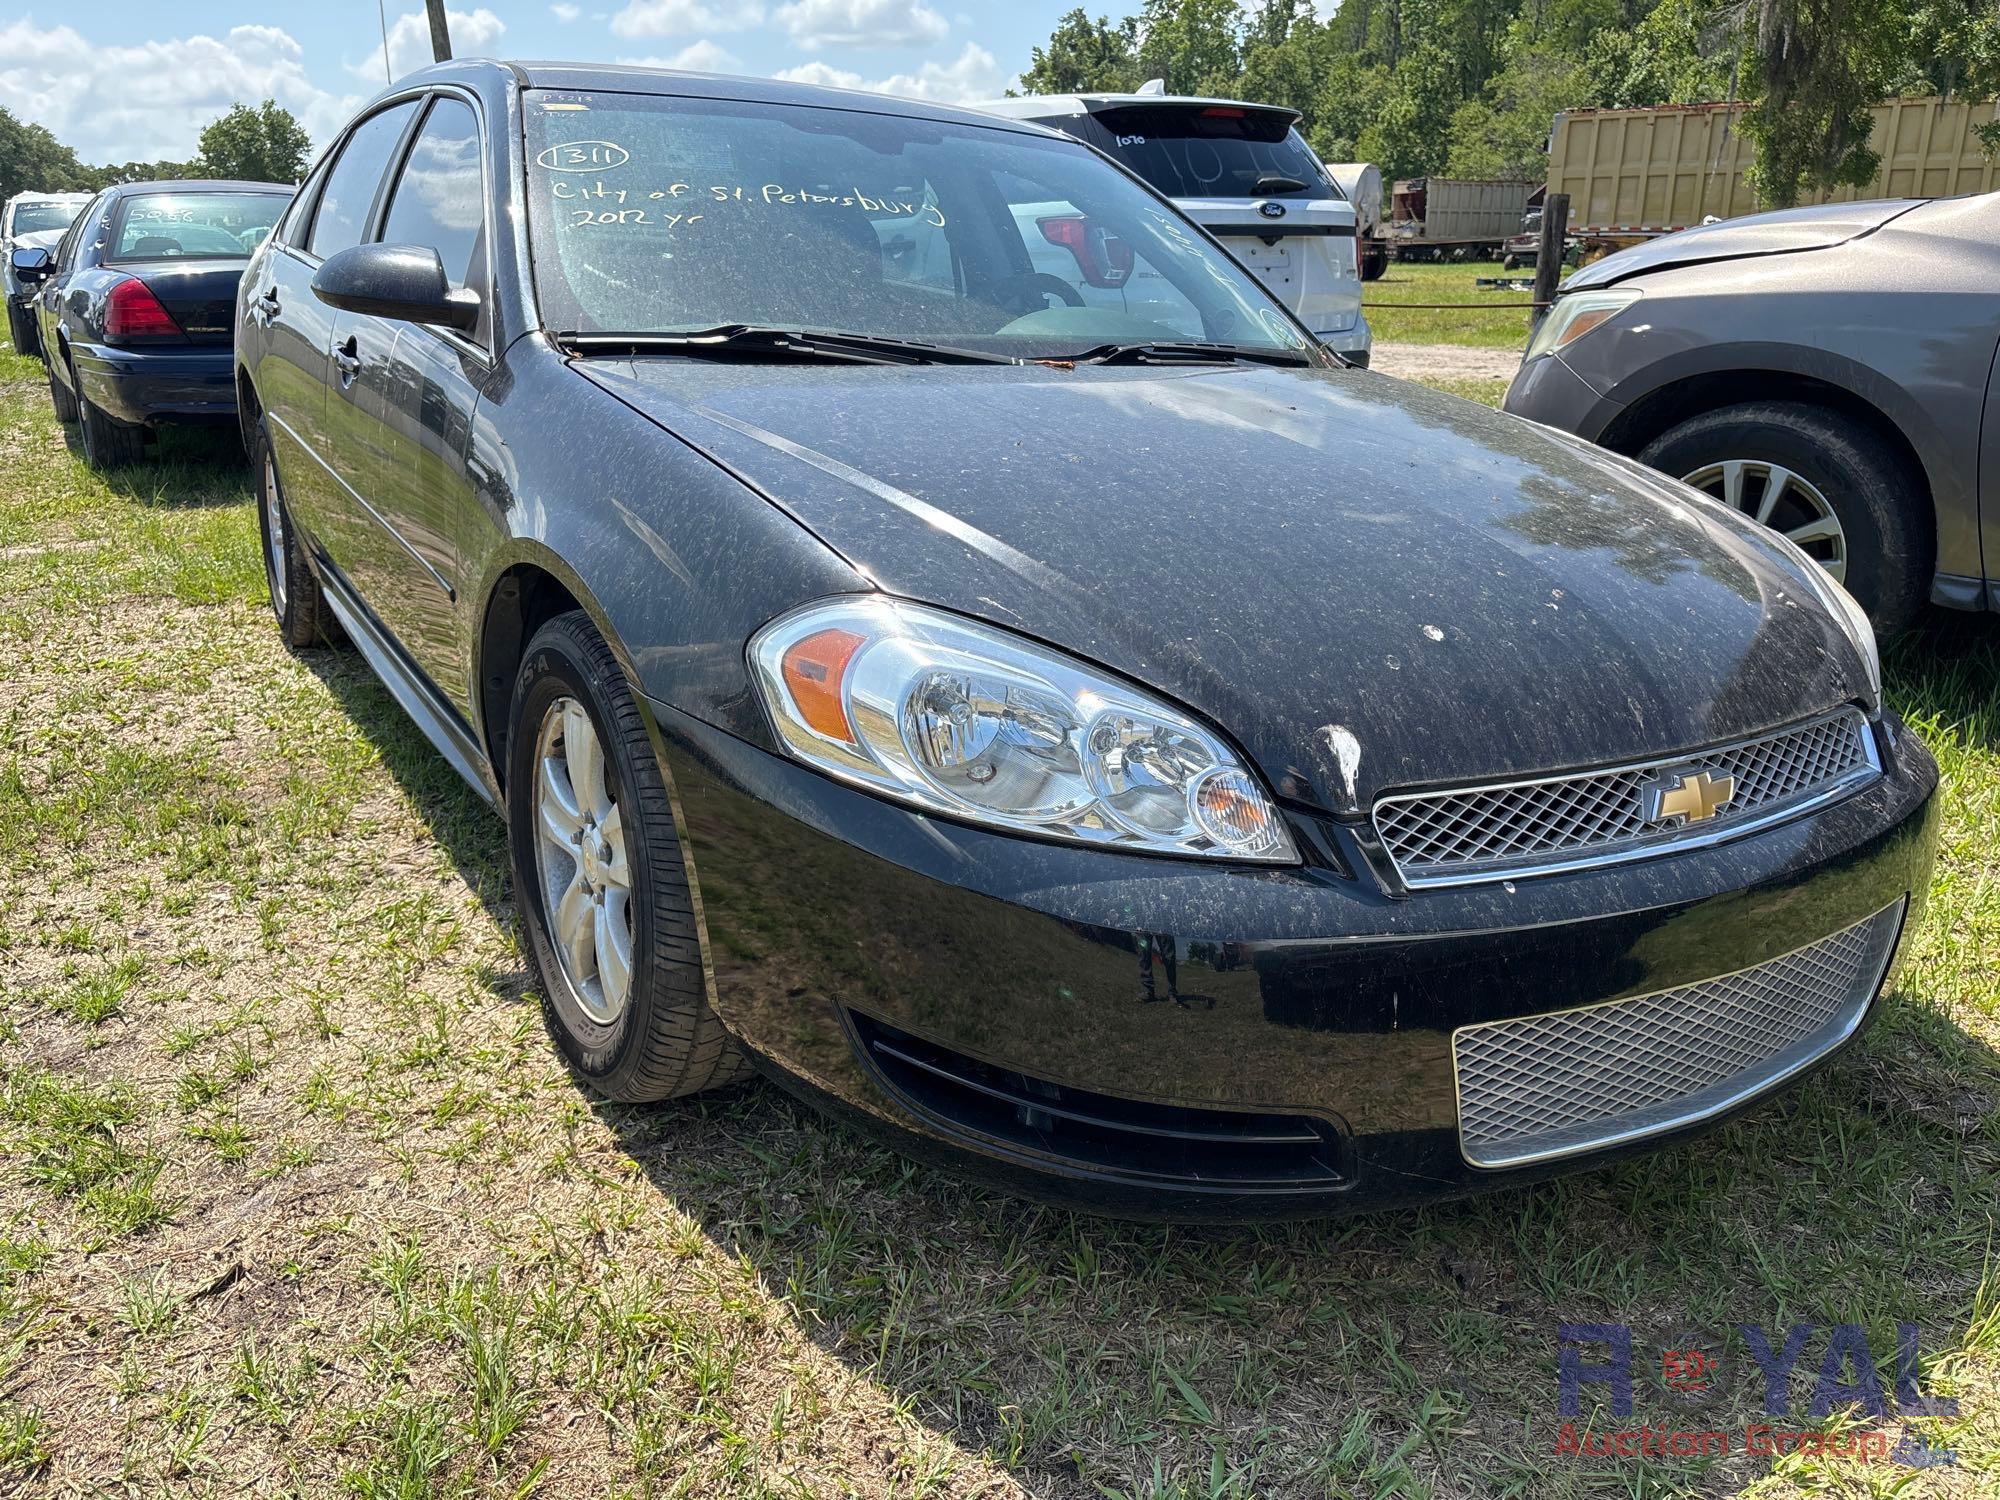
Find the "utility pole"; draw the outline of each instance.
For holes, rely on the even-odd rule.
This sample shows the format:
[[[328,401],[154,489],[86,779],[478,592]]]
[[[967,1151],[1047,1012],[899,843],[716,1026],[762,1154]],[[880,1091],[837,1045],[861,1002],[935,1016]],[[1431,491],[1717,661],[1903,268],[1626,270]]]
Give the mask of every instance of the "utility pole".
[[[450,60],[452,56],[444,0],[426,0],[429,24],[434,60],[440,62]]]
[[[1561,278],[1562,263],[1566,250],[1566,235],[1570,204],[1569,194],[1551,193],[1545,196],[1533,289],[1534,309],[1531,314],[1531,327],[1540,323],[1552,303]]]

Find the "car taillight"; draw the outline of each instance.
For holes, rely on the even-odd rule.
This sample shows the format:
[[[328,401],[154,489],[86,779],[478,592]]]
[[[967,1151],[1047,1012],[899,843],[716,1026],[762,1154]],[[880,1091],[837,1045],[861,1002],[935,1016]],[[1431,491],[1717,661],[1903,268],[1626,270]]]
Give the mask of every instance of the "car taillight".
[[[1129,243],[1083,216],[1058,216],[1038,219],[1037,223],[1047,241],[1070,252],[1087,284],[1102,288],[1120,288],[1129,278],[1135,265],[1135,254]]]
[[[104,322],[106,336],[113,339],[146,336],[180,336],[182,331],[145,282],[136,278],[128,278],[114,286],[108,296]]]

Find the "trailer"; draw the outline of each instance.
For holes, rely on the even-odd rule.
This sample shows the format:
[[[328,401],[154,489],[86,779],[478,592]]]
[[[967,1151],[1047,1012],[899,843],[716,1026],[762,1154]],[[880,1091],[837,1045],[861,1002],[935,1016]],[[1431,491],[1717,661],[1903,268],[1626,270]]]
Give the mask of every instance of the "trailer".
[[[1548,190],[1571,196],[1571,234],[1591,257],[1705,222],[1764,210],[1748,177],[1756,149],[1739,127],[1742,104],[1711,103],[1634,109],[1579,109],[1556,115],[1550,145]],[[1802,195],[1801,204],[1892,198],[1927,198],[1994,191],[1999,168],[1974,131],[1995,119],[1995,103],[1923,97],[1891,100],[1875,107],[1871,143],[1883,160],[1870,184]]]
[[[1520,232],[1528,199],[1537,186],[1528,182],[1503,179],[1450,179],[1431,177],[1395,181],[1392,193],[1388,240],[1399,260],[1469,260],[1497,258],[1505,239]]]

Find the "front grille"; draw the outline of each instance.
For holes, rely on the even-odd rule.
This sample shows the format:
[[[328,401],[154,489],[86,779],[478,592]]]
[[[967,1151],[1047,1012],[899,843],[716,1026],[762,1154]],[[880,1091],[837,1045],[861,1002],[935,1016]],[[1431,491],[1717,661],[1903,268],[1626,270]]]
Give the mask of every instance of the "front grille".
[[[1504,1167],[1569,1155],[1651,1135],[1715,1115],[1795,1074],[1854,1032],[1881,984],[1903,920],[1903,901],[1794,953],[1739,972],[1681,988],[1577,1009],[1468,1026],[1453,1033],[1462,1153],[1476,1167]]]
[[[861,1055],[888,1092],[919,1116],[1056,1166],[1129,1184],[1186,1190],[1267,1193],[1322,1191],[1342,1187],[1347,1180],[1342,1136],[1330,1123],[1310,1116],[1254,1113],[1162,1105],[1063,1086],[979,1061],[849,1011]]]
[[[1587,773],[1381,798],[1374,810],[1375,827],[1404,884],[1413,888],[1540,874],[1647,855],[1738,836],[1845,795],[1881,773],[1872,735],[1864,715],[1850,708],[1786,730],[1691,755]],[[1734,797],[1710,819],[1674,825],[1646,821],[1646,788],[1663,774],[1678,771],[1734,778]]]

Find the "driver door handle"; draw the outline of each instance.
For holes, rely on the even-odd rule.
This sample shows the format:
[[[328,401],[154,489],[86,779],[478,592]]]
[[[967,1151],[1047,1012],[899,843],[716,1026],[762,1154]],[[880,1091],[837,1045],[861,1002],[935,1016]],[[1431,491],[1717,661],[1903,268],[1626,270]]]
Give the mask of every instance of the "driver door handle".
[[[280,310],[280,301],[276,290],[274,286],[255,299],[253,307],[266,323],[276,317]]]
[[[340,382],[343,389],[351,385],[361,366],[356,339],[351,335],[345,342],[334,350],[332,358],[340,373]]]

